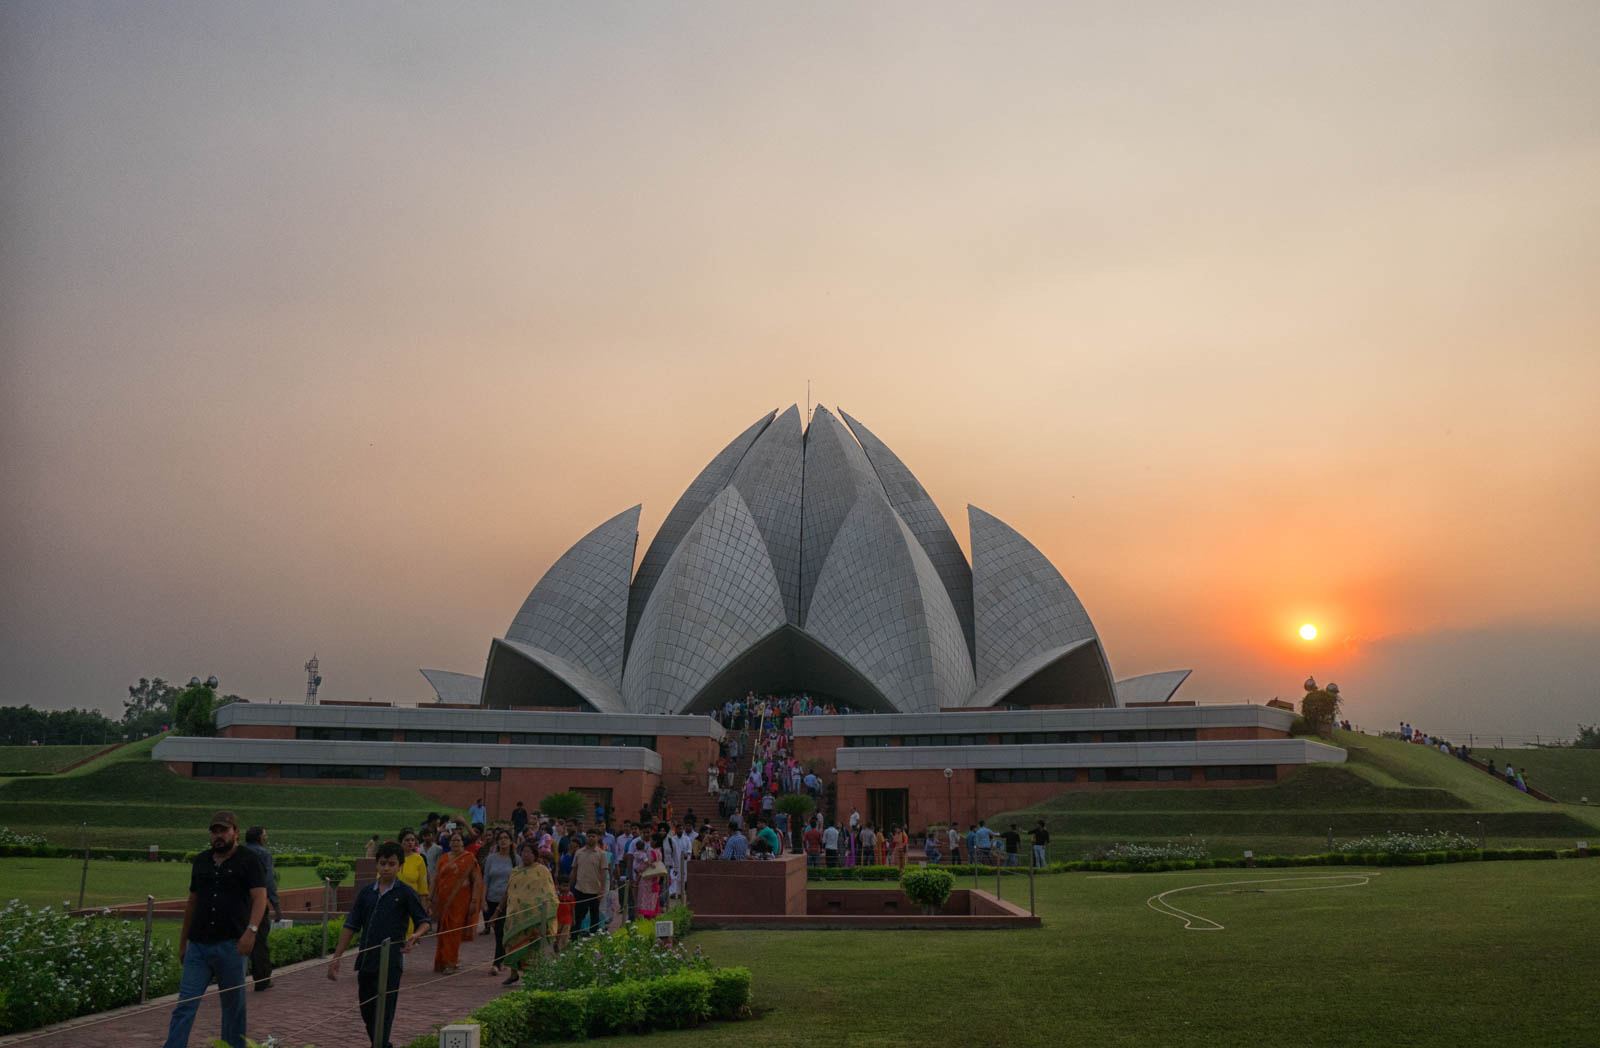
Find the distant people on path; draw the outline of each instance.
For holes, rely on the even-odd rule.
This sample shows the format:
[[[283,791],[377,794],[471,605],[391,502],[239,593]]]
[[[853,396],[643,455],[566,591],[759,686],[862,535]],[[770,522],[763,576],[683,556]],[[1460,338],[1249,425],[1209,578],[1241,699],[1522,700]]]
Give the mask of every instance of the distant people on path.
[[[231,811],[216,811],[210,822],[211,849],[198,855],[192,865],[190,887],[177,948],[182,962],[179,997],[171,1017],[165,1048],[186,1048],[201,996],[213,980],[218,984],[221,1010],[221,1039],[232,1048],[246,1048],[245,957],[249,956],[267,908],[265,873],[255,855],[239,845],[237,819]]]
[[[462,832],[458,828],[448,838],[448,850],[439,856],[433,887],[432,914],[439,930],[435,942],[434,971],[449,974],[459,970],[459,950],[462,942],[475,940],[481,905],[483,881],[475,856],[466,849]]]
[[[1021,845],[1021,837],[1017,824],[1012,824],[1008,831],[1002,834],[1005,850],[1005,866],[1014,867],[1018,865]]]
[[[1044,820],[1040,818],[1032,832],[1033,858],[1033,866],[1038,867],[1043,867],[1047,865],[1047,851],[1050,840],[1050,835]]]
[[[573,860],[572,886],[575,903],[574,916],[574,927],[578,935],[592,935],[600,930],[600,901],[606,890],[607,876],[607,865],[600,847],[600,834],[592,831]]]
[[[520,979],[521,972],[539,950],[542,940],[549,940],[556,934],[559,900],[549,869],[539,861],[536,845],[530,841],[521,843],[519,855],[522,865],[514,870],[509,880],[506,895],[496,912],[496,918],[504,922],[504,956],[500,964],[510,972],[503,985],[512,985]]]
[[[834,820],[830,820],[823,832],[823,843],[825,862],[826,867],[839,867],[839,842],[840,832]]]
[[[479,798],[468,810],[467,814],[469,823],[475,827],[482,827],[488,824],[488,814],[483,798]]]
[[[356,932],[362,933],[356,962],[358,1003],[370,1042],[392,1048],[390,1037],[397,1008],[404,953],[409,951],[431,926],[419,896],[398,878],[404,856],[400,844],[384,842],[376,851],[377,880],[363,887],[357,894],[340,933],[338,944],[328,967],[328,979],[337,981],[342,957]],[[382,987],[383,1030],[375,1031],[380,988],[378,984],[382,945],[386,939],[390,942],[386,986]]]
[[[939,835],[931,826],[925,829],[924,844],[925,860],[927,864],[938,865],[943,857],[938,845]]]
[[[366,858],[374,858],[379,844],[379,838],[375,833],[369,839],[366,845],[364,854]]]
[[[283,919],[277,889],[274,858],[266,847],[268,836],[264,827],[252,826],[246,831],[245,846],[257,859],[262,866],[269,908],[274,919]],[[271,987],[272,967],[269,948],[270,922],[263,920],[250,954],[250,972],[254,991],[264,991]]]
[[[747,859],[749,845],[738,822],[729,822],[729,835],[720,855],[720,859],[734,861]]]
[[[631,857],[631,874],[637,885],[637,913],[639,917],[654,917],[662,910],[661,900],[667,872],[662,861],[658,837],[648,842],[642,838],[634,842],[634,850]]]
[[[493,848],[483,859],[482,870],[484,885],[484,899],[483,912],[485,925],[493,935],[495,944],[494,960],[489,974],[498,974],[504,958],[504,921],[501,915],[510,878],[516,865],[510,833],[501,829],[495,836]]]
[[[512,830],[514,837],[520,840],[527,829],[529,822],[529,813],[525,807],[523,801],[517,800],[511,816]]]
[[[959,864],[961,860],[960,835],[956,822],[952,821],[947,832],[950,860],[952,864]]]
[[[418,851],[424,857],[427,880],[430,884],[435,877],[438,857],[444,850],[439,840],[438,828],[430,825],[422,830],[419,836]],[[425,901],[430,898],[430,894],[425,891],[419,892]]]
[[[429,900],[430,871],[426,860],[419,849],[419,841],[416,833],[408,828],[402,828],[399,842],[403,858],[401,867],[398,874],[400,881],[409,887],[423,900]]]

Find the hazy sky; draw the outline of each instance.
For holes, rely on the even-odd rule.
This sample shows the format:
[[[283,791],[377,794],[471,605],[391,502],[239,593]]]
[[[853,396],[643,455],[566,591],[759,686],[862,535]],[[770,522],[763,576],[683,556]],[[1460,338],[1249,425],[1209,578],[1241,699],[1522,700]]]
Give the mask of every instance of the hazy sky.
[[[116,709],[137,677],[218,674],[227,692],[299,702],[307,656],[321,655],[327,698],[427,698],[419,665],[481,673],[488,647],[549,563],[593,525],[642,500],[641,553],[679,492],[722,445],[764,412],[812,397],[860,417],[918,473],[965,544],[968,501],[1010,522],[1052,558],[1090,609],[1118,676],[1194,666],[1186,698],[1297,698],[1306,673],[1339,681],[1357,723],[1567,736],[1600,711],[1600,62],[1600,4],[1572,3],[1084,4],[91,4],[11,1],[0,6],[0,483],[0,702]]]

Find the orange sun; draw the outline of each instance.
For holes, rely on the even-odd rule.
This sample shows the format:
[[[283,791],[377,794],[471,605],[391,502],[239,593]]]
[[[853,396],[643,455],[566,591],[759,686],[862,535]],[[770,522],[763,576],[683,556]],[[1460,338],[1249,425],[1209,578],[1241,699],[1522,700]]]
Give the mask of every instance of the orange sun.
[[[1317,628],[1312,624],[1306,623],[1299,628],[1299,634],[1301,638],[1308,641],[1316,638],[1317,634]]]

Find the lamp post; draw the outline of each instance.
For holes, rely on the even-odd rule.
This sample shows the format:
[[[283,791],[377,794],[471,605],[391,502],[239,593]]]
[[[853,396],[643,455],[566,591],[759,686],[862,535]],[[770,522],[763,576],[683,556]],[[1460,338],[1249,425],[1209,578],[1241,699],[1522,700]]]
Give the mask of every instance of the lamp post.
[[[483,796],[486,801],[487,793],[487,783],[492,772],[492,768],[488,765],[484,765],[479,768],[484,785]],[[496,807],[498,810],[499,804],[498,791],[497,793],[497,803]],[[486,823],[492,816],[486,815]]]
[[[953,813],[953,768],[947,767],[942,771],[947,782],[947,828],[954,828]]]

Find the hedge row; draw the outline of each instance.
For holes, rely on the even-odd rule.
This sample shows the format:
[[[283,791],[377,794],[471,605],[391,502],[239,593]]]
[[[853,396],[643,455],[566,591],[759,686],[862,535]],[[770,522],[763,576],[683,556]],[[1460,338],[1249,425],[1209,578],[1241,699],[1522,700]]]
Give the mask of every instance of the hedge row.
[[[58,845],[42,844],[38,845],[0,845],[0,857],[69,858],[82,858],[85,849]],[[91,859],[148,861],[148,849],[91,846],[88,850]],[[274,864],[279,867],[311,867],[330,860],[331,856],[303,853],[283,853],[274,855]],[[198,851],[178,852],[168,850],[159,853],[160,861],[191,863],[202,853]]]
[[[537,1042],[581,1040],[590,1037],[692,1027],[711,1020],[732,1020],[748,1016],[751,993],[751,975],[747,968],[738,967],[703,971],[686,971],[649,980],[624,982],[567,991],[511,991],[473,1011],[464,1022],[477,1022],[481,1028],[481,1048],[517,1048]],[[437,1032],[416,1038],[406,1048],[438,1048]]]
[[[1397,866],[1482,861],[1535,860],[1579,857],[1578,849],[1527,848],[1416,852],[1398,854],[1337,852],[1297,856],[1257,856],[1253,866],[1269,868],[1348,865],[1363,866]],[[1225,868],[1246,868],[1247,861],[1242,856],[1210,859],[1179,859],[1136,862],[1125,860],[1086,860],[1052,863],[1034,870],[1039,875],[1073,872],[1154,872]],[[901,870],[893,866],[813,867],[807,870],[809,881],[899,881]],[[1004,876],[1027,875],[1028,866],[1000,867],[960,865],[937,866],[958,877],[972,877],[975,868],[980,879],[995,876],[997,871]]]
[[[270,931],[268,941],[271,963],[275,968],[322,956],[323,928],[319,922],[311,925],[297,925],[291,928]],[[343,917],[329,920],[327,927],[327,938],[330,952],[337,944],[343,925]]]

